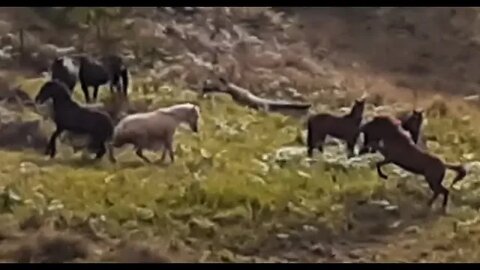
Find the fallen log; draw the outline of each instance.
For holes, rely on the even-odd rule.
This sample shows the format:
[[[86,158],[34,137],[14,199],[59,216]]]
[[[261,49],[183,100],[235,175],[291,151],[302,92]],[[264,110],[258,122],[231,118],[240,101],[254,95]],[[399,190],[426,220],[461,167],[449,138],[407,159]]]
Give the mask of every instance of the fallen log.
[[[289,101],[281,100],[274,100],[260,97],[256,96],[246,89],[232,83],[227,82],[223,79],[220,79],[222,86],[218,85],[214,85],[207,81],[204,85],[201,90],[201,95],[204,96],[209,93],[215,93],[213,92],[229,94],[232,98],[235,101],[241,105],[249,107],[258,110],[262,110],[272,112],[276,112],[288,114],[295,112],[299,113],[306,114],[311,106],[311,104],[305,103],[297,103]]]

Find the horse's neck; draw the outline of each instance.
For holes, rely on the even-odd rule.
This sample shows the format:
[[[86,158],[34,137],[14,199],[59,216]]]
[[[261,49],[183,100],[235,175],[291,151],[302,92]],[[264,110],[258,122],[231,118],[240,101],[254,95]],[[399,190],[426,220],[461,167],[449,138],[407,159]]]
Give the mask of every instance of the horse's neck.
[[[68,107],[77,106],[79,105],[77,104],[70,99],[65,98],[59,99],[60,98],[57,98],[53,99],[53,107],[56,112],[61,112],[64,108]]]
[[[183,114],[178,111],[173,110],[169,110],[161,109],[156,112],[170,117],[174,120],[175,120],[176,125],[180,124],[181,122],[185,122],[183,115]]]
[[[351,111],[351,112],[343,117],[344,119],[348,119],[352,121],[357,124],[361,124],[360,123],[362,120],[362,114],[356,114],[358,113],[354,110]]]

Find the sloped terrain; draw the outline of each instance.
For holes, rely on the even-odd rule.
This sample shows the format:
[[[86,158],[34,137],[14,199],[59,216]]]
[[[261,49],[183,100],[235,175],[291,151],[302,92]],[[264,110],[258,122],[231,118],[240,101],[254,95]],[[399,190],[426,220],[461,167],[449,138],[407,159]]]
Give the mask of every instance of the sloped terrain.
[[[474,33],[462,23],[476,9],[390,9],[368,8],[281,9],[261,8],[174,10],[137,8],[130,11],[123,19],[111,23],[112,32],[127,36],[118,42],[132,65],[131,103],[150,109],[187,101],[199,102],[202,112],[199,135],[180,127],[176,140],[177,163],[170,165],[146,165],[129,149],[118,150],[119,164],[113,165],[105,161],[93,163],[72,152],[67,145],[60,146],[58,157],[51,161],[32,150],[17,151],[3,150],[0,177],[1,197],[0,260],[44,262],[53,261],[276,261],[280,262],[371,261],[477,261],[476,248],[478,236],[478,183],[480,132],[474,123],[478,113],[475,101],[463,101],[461,95],[476,93],[474,65]],[[303,120],[244,108],[222,94],[199,98],[196,92],[206,79],[214,79],[219,76],[248,89],[260,96],[305,100],[314,103],[316,111],[344,112],[354,99],[366,91],[370,93],[366,116],[382,113],[392,114],[411,109],[414,105],[426,107],[425,139],[428,149],[448,161],[465,163],[470,174],[451,192],[452,202],[447,217],[425,208],[430,192],[424,180],[389,165],[386,171],[391,176],[387,182],[378,178],[372,164],[382,157],[371,155],[347,160],[343,144],[331,139],[323,155],[317,153],[312,161],[305,156]],[[7,81],[33,96],[45,79],[27,79],[21,72],[18,77]],[[56,43],[58,47],[75,45],[79,51],[74,32],[67,32],[62,39],[72,38],[71,42]],[[39,45],[56,40],[37,33],[30,38],[42,40]],[[51,123],[41,120],[41,130],[50,135]],[[78,88],[75,94],[76,101],[83,101]],[[457,60],[461,53],[472,58]],[[32,58],[40,53],[32,46]],[[99,48],[88,42],[85,48]],[[453,176],[448,172],[445,186]],[[466,72],[453,72],[461,66]],[[110,91],[102,91],[104,100]],[[28,119],[42,119],[28,114]],[[137,240],[146,245],[138,248]],[[14,24],[13,17],[4,18]],[[17,111],[24,118],[27,112]],[[9,61],[15,61],[14,52]]]

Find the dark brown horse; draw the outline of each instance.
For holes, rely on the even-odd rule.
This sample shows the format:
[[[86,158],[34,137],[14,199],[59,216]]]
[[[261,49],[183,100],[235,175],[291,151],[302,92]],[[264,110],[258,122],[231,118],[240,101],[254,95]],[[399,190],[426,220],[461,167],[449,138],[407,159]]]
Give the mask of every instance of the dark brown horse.
[[[408,132],[411,138],[416,145],[418,142],[420,135],[421,126],[423,122],[423,111],[414,109],[411,113],[403,116],[398,117],[398,121],[392,118],[390,120],[400,125],[403,130]],[[373,131],[368,133],[363,133],[364,137],[364,143],[362,148],[360,149],[359,154],[363,154],[368,152],[371,153],[375,152],[373,148],[367,146],[370,145],[370,141],[379,141],[381,137],[381,134],[375,134]]]
[[[361,127],[359,132],[376,134],[376,140],[370,140],[368,147],[373,147],[377,150],[384,156],[384,160],[376,163],[378,175],[382,178],[387,179],[387,176],[382,172],[381,167],[388,164],[392,163],[402,168],[415,174],[423,175],[428,183],[430,188],[433,192],[433,196],[428,202],[429,208],[440,194],[444,196],[442,207],[443,212],[445,212],[448,201],[449,192],[442,184],[446,169],[454,170],[457,174],[451,185],[452,186],[466,176],[466,171],[462,165],[456,165],[446,164],[438,158],[428,153],[417,147],[413,141],[401,127],[401,123],[389,116],[378,116]]]
[[[348,158],[354,156],[354,148],[359,135],[359,130],[365,105],[365,99],[359,99],[361,100],[356,100],[349,114],[345,115],[341,117],[326,113],[317,114],[309,117],[307,124],[308,133],[307,138],[308,156],[313,157],[313,151],[316,147],[321,152],[323,152],[323,144],[327,135],[343,140],[347,143],[348,153]]]
[[[414,109],[411,114],[398,118],[401,120],[401,124],[402,128],[409,132],[414,143],[417,144],[419,139],[421,126],[423,122],[423,111]]]

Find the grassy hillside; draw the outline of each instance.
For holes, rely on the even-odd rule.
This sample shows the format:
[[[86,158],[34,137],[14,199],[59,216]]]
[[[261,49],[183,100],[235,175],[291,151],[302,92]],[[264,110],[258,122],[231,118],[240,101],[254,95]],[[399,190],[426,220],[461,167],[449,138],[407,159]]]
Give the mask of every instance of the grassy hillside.
[[[406,261],[473,262],[478,260],[479,221],[477,217],[480,205],[479,162],[480,132],[475,121],[480,115],[477,101],[464,101],[460,95],[477,93],[474,52],[467,62],[465,55],[472,51],[474,32],[463,36],[459,22],[449,24],[450,13],[445,9],[389,9],[353,9],[291,10],[283,17],[267,8],[237,9],[219,11],[205,10],[189,19],[181,14],[133,8],[128,17],[110,26],[134,25],[127,32],[111,31],[129,37],[118,43],[133,55],[132,101],[150,109],[193,100],[200,103],[202,116],[198,135],[180,127],[176,139],[176,163],[169,165],[145,164],[128,148],[116,150],[118,163],[114,165],[107,161],[91,162],[60,143],[57,157],[53,161],[39,153],[0,150],[0,261],[122,261],[133,262],[194,261],[316,262],[335,261]],[[304,120],[256,111],[239,106],[228,97],[219,95],[199,99],[191,88],[205,79],[205,68],[211,60],[210,49],[232,50],[220,56],[219,64],[229,71],[228,79],[262,96],[296,96],[295,91],[314,104],[317,111],[339,113],[364,91],[370,92],[366,116],[382,113],[392,114],[416,106],[426,108],[426,122],[423,130],[429,151],[452,163],[462,162],[470,173],[451,193],[451,203],[446,217],[437,213],[438,202],[432,212],[424,207],[431,194],[423,177],[412,175],[394,166],[387,166],[385,170],[390,177],[387,181],[380,180],[374,168],[374,162],[382,158],[378,155],[368,155],[347,160],[344,145],[332,140],[323,155],[316,153],[314,159],[306,158]],[[36,75],[28,80],[24,72],[16,77],[9,70],[4,77],[33,96],[44,81]],[[205,38],[212,34],[206,19],[214,14],[225,31],[212,41]],[[30,32],[31,45],[52,42],[59,38]],[[66,32],[62,45],[69,46],[80,42],[75,34]],[[457,19],[468,18],[470,10],[455,8]],[[8,10],[0,9],[1,18],[14,23]],[[46,121],[41,123],[49,135],[52,131],[52,123]],[[448,187],[454,175],[448,171],[444,185]],[[84,102],[80,89],[75,90],[75,99]],[[175,35],[164,31],[165,26],[175,26]],[[157,160],[160,153],[146,153]],[[101,91],[103,99],[110,91]]]
[[[421,232],[431,226],[444,229],[448,224],[467,220],[473,216],[479,204],[474,173],[465,179],[460,190],[452,191],[453,203],[449,210],[454,217],[444,217],[426,210],[425,205],[430,193],[423,179],[416,177],[390,166],[386,171],[393,176],[387,181],[380,180],[372,166],[379,157],[374,155],[347,160],[344,145],[329,145],[324,155],[317,154],[315,160],[306,159],[303,143],[302,121],[273,114],[267,114],[240,107],[227,96],[215,96],[199,100],[202,113],[200,133],[194,134],[181,127],[175,143],[177,160],[173,165],[146,165],[129,149],[116,150],[119,162],[113,166],[106,159],[96,164],[74,154],[63,144],[56,159],[50,160],[38,153],[1,151],[3,165],[0,174],[2,209],[1,217],[8,221],[2,232],[6,238],[0,244],[7,247],[1,256],[6,260],[16,259],[17,246],[24,237],[13,237],[9,234],[22,233],[29,235],[29,228],[53,223],[54,229],[82,235],[101,251],[113,239],[142,240],[153,245],[161,243],[167,255],[174,251],[183,256],[168,255],[171,260],[266,261],[397,260],[396,253],[370,258],[356,254],[357,244],[370,243],[369,248],[361,251],[366,253],[383,241],[405,230],[428,237]],[[460,108],[452,108],[436,100],[428,110],[426,133],[431,150],[452,162],[478,159],[477,146],[480,138],[470,119],[456,118],[459,110],[469,110],[467,104]],[[134,96],[149,99],[152,108],[197,99],[195,92],[165,85],[145,97],[136,85]],[[34,93],[43,81],[33,80],[22,83],[27,92]],[[86,255],[80,260],[112,260],[104,249],[102,255]],[[448,260],[471,260],[467,255],[457,254]],[[468,245],[472,239],[457,240],[462,245]],[[457,246],[452,245],[447,247],[454,254]],[[159,157],[159,153],[149,153],[150,156]]]

